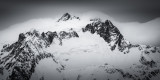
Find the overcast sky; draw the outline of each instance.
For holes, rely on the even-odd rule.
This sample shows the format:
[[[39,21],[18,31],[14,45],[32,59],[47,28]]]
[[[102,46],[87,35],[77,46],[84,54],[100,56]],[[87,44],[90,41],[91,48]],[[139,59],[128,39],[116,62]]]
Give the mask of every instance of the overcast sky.
[[[70,10],[78,12],[83,12],[91,10],[94,10],[103,12],[110,16],[111,16],[117,20],[117,21],[126,22],[133,22],[135,21],[143,23],[149,21],[158,17],[160,17],[160,1],[156,0],[95,0],[56,0],[52,1],[42,0],[32,0],[34,1],[26,0],[21,0],[15,1],[6,1],[0,2],[0,11],[1,11],[0,15],[1,23],[4,23],[5,20],[9,20],[14,21],[11,19],[18,20],[19,17],[23,19],[23,20],[31,18],[46,17],[53,17],[56,13],[64,11]],[[46,14],[48,15],[43,15]]]
[[[120,30],[124,31],[122,33],[128,34],[129,38],[128,39],[133,40],[134,43],[134,38],[138,35],[134,35],[134,33],[129,33],[133,30],[138,32],[136,33],[140,33],[144,34],[138,37],[142,37],[138,39],[137,40],[145,41],[147,41],[143,39],[148,39],[152,38],[153,39],[147,42],[155,42],[150,44],[155,45],[160,45],[160,37],[158,37],[160,34],[159,29],[160,31],[160,27],[156,27],[159,26],[160,21],[159,16],[160,18],[160,1],[158,0],[95,0],[56,0],[52,1],[42,0],[33,0],[35,1],[27,0],[22,0],[14,1],[16,0],[12,1],[0,1],[0,30],[4,29],[8,27],[13,24],[23,22],[31,19],[42,18],[53,18],[58,15],[63,13],[71,11],[71,12],[82,13],[89,11],[99,11],[104,13],[112,17],[117,21],[122,23],[137,22],[140,24],[145,24],[146,23],[150,25],[146,27],[144,27],[144,25],[139,29],[142,29],[138,31],[136,30],[140,27],[135,24],[129,24],[125,25],[125,29],[124,27],[120,29]],[[149,33],[151,37],[146,37],[141,40],[141,38],[145,36],[147,36],[147,32],[152,26],[153,28],[153,30]],[[147,31],[143,32],[144,28]],[[153,22],[149,24],[150,21]],[[155,23],[155,25],[153,24],[154,23]],[[131,26],[133,27],[128,27]]]

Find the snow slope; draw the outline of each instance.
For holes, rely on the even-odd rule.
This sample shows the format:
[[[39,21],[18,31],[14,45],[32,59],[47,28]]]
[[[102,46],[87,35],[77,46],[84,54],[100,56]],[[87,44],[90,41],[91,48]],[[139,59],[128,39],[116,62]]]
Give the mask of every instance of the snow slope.
[[[126,40],[116,26],[109,20],[102,20],[98,18],[87,19],[83,19],[80,17],[73,16],[66,12],[61,18],[57,20],[47,19],[43,19],[38,21],[34,20],[24,23],[20,24],[25,26],[20,28],[20,25],[14,25],[19,27],[17,28],[11,27],[11,28],[1,33],[1,42],[0,65],[0,80],[158,80],[160,76],[160,51],[159,47],[157,47],[146,45],[133,44]],[[10,34],[11,32],[12,30],[14,34]],[[4,36],[4,34],[9,36]]]

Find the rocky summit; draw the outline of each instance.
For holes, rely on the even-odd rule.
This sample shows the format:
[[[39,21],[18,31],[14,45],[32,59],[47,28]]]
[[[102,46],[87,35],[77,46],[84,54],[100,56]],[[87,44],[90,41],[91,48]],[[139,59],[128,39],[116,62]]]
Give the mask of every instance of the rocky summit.
[[[75,19],[80,20],[80,18],[75,16],[71,16],[69,13],[65,13],[58,21],[58,22],[63,21],[71,20]]]
[[[32,29],[29,31],[23,33],[19,33],[16,41],[12,43],[4,44],[1,50],[0,55],[0,80],[159,80],[160,76],[160,48],[158,47],[148,45],[134,44],[126,40],[117,27],[109,20],[102,21],[100,18],[92,18],[86,25],[79,28],[68,28],[64,30],[63,29],[58,31],[50,30],[46,32],[41,32],[36,29]],[[64,24],[62,22],[67,23],[71,25],[75,23],[67,22],[75,19],[79,21],[83,20],[78,17],[70,15],[69,13],[65,13],[62,17],[55,22],[57,24]]]

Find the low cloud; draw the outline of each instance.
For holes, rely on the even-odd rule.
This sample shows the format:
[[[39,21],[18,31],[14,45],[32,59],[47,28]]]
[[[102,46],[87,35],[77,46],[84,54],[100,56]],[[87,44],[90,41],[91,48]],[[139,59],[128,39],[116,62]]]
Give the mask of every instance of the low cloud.
[[[119,24],[117,23],[116,25],[127,40],[131,41],[132,43],[139,44],[151,45],[158,46],[160,45],[160,18],[159,18],[152,20],[148,22],[144,23],[133,22],[129,23],[119,23]]]
[[[158,46],[160,45],[160,30],[160,18],[155,19],[145,23],[134,22],[124,23],[116,21],[116,20],[109,16],[104,13],[95,11],[91,11],[93,12],[82,13],[80,14],[73,12],[70,13],[77,16],[79,16],[81,19],[86,20],[92,18],[98,18],[98,17],[103,19],[104,20],[108,19],[112,21],[115,26],[118,27],[118,28],[124,37],[126,39],[132,43],[137,44],[151,45]],[[32,28],[36,28],[40,27],[44,29],[49,26],[53,26],[55,25],[54,22],[56,19],[58,20],[58,18],[50,19],[52,18],[48,19],[35,19],[31,20],[18,24],[12,26],[0,32],[1,43],[5,41],[6,42],[8,43],[10,41],[16,41],[18,38],[18,34],[21,32],[28,31]],[[58,14],[58,17],[60,17],[60,14]],[[86,24],[88,23],[86,22],[85,22]],[[83,26],[85,25],[80,25]],[[82,23],[84,23],[83,21]]]

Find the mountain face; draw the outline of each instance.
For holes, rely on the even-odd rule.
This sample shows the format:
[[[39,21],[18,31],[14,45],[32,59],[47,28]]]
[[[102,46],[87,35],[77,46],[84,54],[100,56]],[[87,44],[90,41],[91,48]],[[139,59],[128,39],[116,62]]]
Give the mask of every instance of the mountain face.
[[[65,13],[57,22],[64,21],[71,20],[75,19],[80,20],[80,18],[75,16],[71,16],[69,13]]]
[[[94,22],[90,24],[87,24],[87,26],[81,30],[83,30],[83,32],[89,31],[93,34],[96,33],[101,37],[110,45],[112,51],[113,50],[114,50],[116,46],[117,46],[120,51],[123,52],[126,48],[127,50],[129,49],[131,45],[128,41],[124,40],[123,36],[117,28],[117,27],[114,26],[111,22],[112,21],[107,20],[104,22],[103,23],[100,19],[92,20],[94,19],[90,20]]]
[[[40,32],[34,29],[29,31],[25,33],[20,33],[17,41],[11,44],[5,44],[1,50],[0,57],[0,80],[158,80],[160,76],[160,51],[159,47],[153,47],[155,46],[133,44],[126,40],[115,25],[114,26],[110,20],[101,21],[103,20],[96,18],[94,19],[90,19],[90,23],[86,24],[81,30],[75,30],[72,28],[66,30],[56,31]],[[69,13],[65,13],[57,22],[58,23],[62,21],[66,22],[75,19],[80,20],[80,18],[75,16],[71,16]]]

